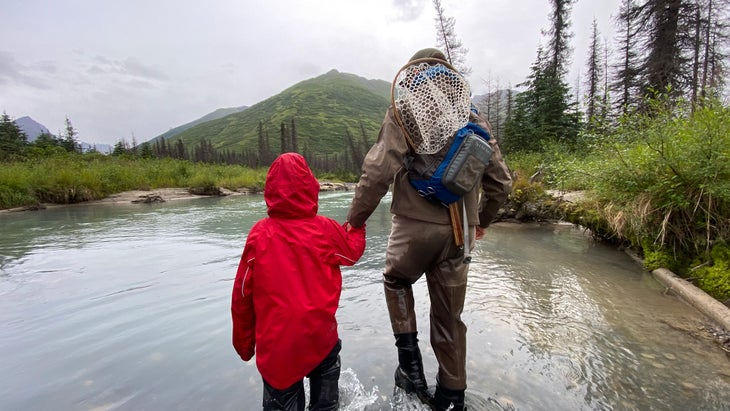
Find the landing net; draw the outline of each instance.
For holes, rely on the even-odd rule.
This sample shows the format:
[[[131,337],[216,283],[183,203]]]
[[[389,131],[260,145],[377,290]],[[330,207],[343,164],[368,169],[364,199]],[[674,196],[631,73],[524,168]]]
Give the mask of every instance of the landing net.
[[[434,154],[444,147],[452,135],[467,124],[469,118],[470,102],[470,90],[468,82],[451,66],[443,61],[429,58],[416,60],[400,69],[394,80],[391,91],[391,98],[397,119],[417,154]]]

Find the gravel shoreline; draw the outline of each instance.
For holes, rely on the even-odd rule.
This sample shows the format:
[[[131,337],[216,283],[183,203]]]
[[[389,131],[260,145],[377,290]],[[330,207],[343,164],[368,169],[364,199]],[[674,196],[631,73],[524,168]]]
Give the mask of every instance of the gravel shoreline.
[[[49,208],[64,207],[82,204],[85,205],[96,205],[94,204],[107,205],[141,203],[158,203],[185,199],[204,198],[215,196],[246,195],[253,194],[259,194],[261,191],[243,188],[235,191],[217,187],[215,192],[201,193],[192,193],[190,189],[178,187],[174,188],[163,188],[148,190],[133,190],[116,193],[102,199],[94,200],[71,204],[58,204],[44,203],[36,205],[19,207],[0,210],[0,213],[28,211],[35,211]],[[320,182],[320,191],[324,192],[333,191],[349,191],[354,190],[355,183],[342,183]]]

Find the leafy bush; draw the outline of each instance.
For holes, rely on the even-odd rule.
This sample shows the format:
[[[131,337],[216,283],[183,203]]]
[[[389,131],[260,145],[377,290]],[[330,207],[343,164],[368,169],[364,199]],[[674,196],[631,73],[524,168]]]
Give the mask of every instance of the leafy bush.
[[[607,201],[607,210],[611,210],[614,217],[621,215],[622,224],[616,226],[617,232],[634,242],[641,242],[646,239],[660,246],[696,255],[707,251],[710,244],[730,238],[730,141],[730,109],[709,103],[690,114],[655,106],[652,117],[637,115],[625,120],[612,139],[615,143],[607,144],[602,151],[604,161],[593,185],[599,196]]]
[[[592,180],[595,178],[596,166],[602,161],[584,153],[578,153],[561,148],[558,144],[547,145],[545,152],[523,152],[513,153],[505,157],[506,162],[511,170],[516,173],[517,179],[524,177],[526,180],[535,173],[539,173],[541,182],[545,188],[566,191],[585,190],[590,188],[593,184]]]
[[[518,174],[517,178],[513,181],[511,199],[517,208],[528,202],[537,202],[547,197],[542,184],[533,184],[529,183],[527,178],[522,175]]]
[[[518,177],[524,177],[525,179],[537,171],[545,163],[545,156],[543,153],[535,152],[510,152],[504,154],[505,161],[512,172],[517,174]]]

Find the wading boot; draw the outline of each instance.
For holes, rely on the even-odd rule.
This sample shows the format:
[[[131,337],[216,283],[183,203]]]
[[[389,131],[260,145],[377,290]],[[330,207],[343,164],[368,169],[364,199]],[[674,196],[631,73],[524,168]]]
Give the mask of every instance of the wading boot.
[[[341,362],[339,354],[341,350],[341,342],[339,339],[335,346],[324,360],[311,372],[307,375],[310,383],[310,403],[307,409],[310,411],[337,411],[339,406],[339,390],[338,381],[340,376]]]
[[[395,385],[409,394],[415,393],[421,402],[428,405],[431,398],[428,391],[428,386],[424,374],[421,354],[418,345],[417,332],[412,333],[395,334],[399,365],[396,369],[395,374]]]
[[[429,404],[432,411],[443,411],[447,410],[458,411],[466,411],[467,409],[464,404],[465,392],[464,390],[452,390],[444,387],[437,381],[437,387],[434,396]]]

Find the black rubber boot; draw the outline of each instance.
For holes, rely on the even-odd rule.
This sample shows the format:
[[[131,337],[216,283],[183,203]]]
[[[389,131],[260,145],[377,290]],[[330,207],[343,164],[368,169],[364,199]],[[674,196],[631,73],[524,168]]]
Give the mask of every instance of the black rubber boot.
[[[339,404],[339,390],[338,383],[340,375],[341,363],[339,353],[341,350],[341,342],[340,339],[328,355],[311,373],[307,375],[310,381],[310,404],[307,410],[314,411],[334,411],[338,410]]]
[[[444,387],[437,382],[436,390],[433,398],[430,404],[431,410],[436,411],[443,411],[447,410],[458,411],[466,411],[467,409],[464,404],[465,392],[464,390],[452,390]]]
[[[303,383],[301,380],[285,390],[277,390],[264,381],[263,402],[262,410],[267,411],[304,411],[305,407],[305,395]]]
[[[399,365],[396,369],[395,374],[395,385],[403,389],[406,393],[410,394],[415,393],[421,402],[428,404],[431,398],[428,391],[428,386],[424,374],[421,354],[418,345],[417,332],[412,333],[395,334]]]

